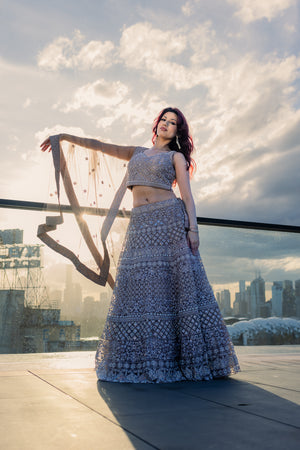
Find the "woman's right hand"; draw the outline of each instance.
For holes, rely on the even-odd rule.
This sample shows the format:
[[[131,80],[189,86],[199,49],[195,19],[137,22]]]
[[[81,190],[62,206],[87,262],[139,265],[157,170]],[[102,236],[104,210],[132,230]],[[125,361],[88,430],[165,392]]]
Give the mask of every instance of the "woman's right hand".
[[[51,148],[50,137],[49,137],[43,141],[41,145],[40,143],[41,151],[43,151],[44,152],[48,150],[50,153],[52,149]]]
[[[52,149],[51,146],[50,137],[52,136],[50,136],[41,143],[43,144],[40,144],[41,150],[42,151],[44,152],[48,150],[50,153]],[[64,135],[62,134],[52,135],[53,138],[58,138],[59,142],[64,139]]]

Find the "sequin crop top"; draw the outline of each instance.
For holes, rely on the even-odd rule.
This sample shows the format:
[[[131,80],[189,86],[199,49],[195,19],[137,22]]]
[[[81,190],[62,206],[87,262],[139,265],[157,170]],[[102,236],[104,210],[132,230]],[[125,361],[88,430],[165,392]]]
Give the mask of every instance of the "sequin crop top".
[[[175,169],[173,165],[173,156],[176,151],[163,152],[148,156],[144,153],[147,148],[143,147],[137,147],[135,150],[133,155],[128,164],[128,177],[126,185],[130,190],[134,186],[138,185],[147,186],[168,190],[172,190],[172,185],[175,179]]]

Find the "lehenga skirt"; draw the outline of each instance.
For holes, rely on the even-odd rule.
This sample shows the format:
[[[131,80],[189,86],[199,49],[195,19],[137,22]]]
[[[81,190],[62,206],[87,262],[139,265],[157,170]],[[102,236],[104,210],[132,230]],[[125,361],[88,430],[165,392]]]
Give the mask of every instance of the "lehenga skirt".
[[[239,365],[232,343],[204,269],[199,252],[194,256],[187,243],[186,228],[186,214],[184,204],[179,198],[164,201],[133,208],[119,261],[112,300],[103,333],[100,340],[96,354],[96,370],[98,379],[112,382],[153,383],[170,382],[186,380],[208,380],[213,378],[224,377],[239,371]]]

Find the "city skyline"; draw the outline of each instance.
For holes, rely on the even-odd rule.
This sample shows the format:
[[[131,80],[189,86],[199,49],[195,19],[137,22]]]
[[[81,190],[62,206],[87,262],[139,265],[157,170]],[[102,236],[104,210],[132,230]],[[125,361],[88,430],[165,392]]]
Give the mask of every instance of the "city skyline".
[[[235,300],[235,295],[241,292],[241,285],[244,285],[244,291],[251,287],[254,282],[261,279],[264,284],[264,294],[265,302],[269,302],[272,300],[273,288],[277,283],[281,283],[283,285],[291,282],[293,290],[297,285],[299,291],[300,276],[300,272],[297,279],[289,280],[279,280],[267,281],[263,278],[261,273],[256,273],[252,279],[246,280],[239,280],[234,283],[235,286],[231,289],[215,289],[213,285],[212,285],[216,298],[225,291],[229,292],[230,303],[230,308],[233,308]],[[100,292],[94,292],[93,295],[91,291],[83,290],[79,281],[83,278],[76,273],[75,269],[70,265],[65,265],[65,284],[62,284],[59,291],[64,299],[66,299],[66,289],[71,292],[76,291],[76,296],[80,295],[82,306],[85,298],[90,298],[97,302],[97,301],[101,301],[101,297],[107,299],[104,301],[110,301],[110,295],[111,291],[108,289],[104,289]],[[68,280],[68,279],[72,279],[72,285]],[[75,277],[76,282],[73,281]]]
[[[56,277],[55,284],[51,283],[42,262],[42,246],[24,243],[23,230],[19,229],[0,230],[0,271],[1,279],[0,292],[1,302],[0,306],[1,352],[43,352],[93,348],[103,328],[110,303],[111,293],[107,286],[95,290],[95,285],[80,275],[71,264],[61,263],[60,268],[60,277]],[[250,283],[246,279],[238,281],[238,292],[234,291],[234,299],[228,288],[216,292],[214,285],[216,299],[226,323],[239,320],[274,317],[300,318],[300,278],[293,280],[273,280],[271,300],[266,297],[266,283],[260,271],[256,271],[255,276]],[[83,281],[85,281],[85,287],[89,286],[92,291],[85,290]],[[57,264],[52,266],[57,273]]]
[[[280,233],[271,233],[270,242],[266,241],[269,232],[255,232],[254,236],[257,238],[258,242],[253,241],[253,244],[249,242],[249,231],[233,229],[216,230],[216,227],[205,227],[205,231],[200,227],[201,244],[200,249],[206,271],[215,293],[229,288],[233,300],[239,281],[244,279],[248,284],[260,274],[265,279],[267,301],[272,297],[272,285],[274,281],[290,279],[294,281],[300,278],[300,271],[291,263],[286,267],[281,267],[282,261],[291,260],[292,256],[297,254],[298,250],[297,245],[292,249],[286,247],[286,232],[282,238]],[[23,230],[18,229],[8,231],[22,236],[20,249],[3,249],[2,263],[10,264],[14,259],[6,259],[11,253],[21,255],[26,259],[27,249],[39,250],[42,263],[41,268],[41,274],[48,286],[53,290],[61,289],[65,284],[65,275],[68,267],[72,269],[72,276],[75,284],[82,286],[83,296],[92,295],[98,299],[99,292],[106,292],[110,295],[111,289],[107,286],[103,288],[93,283],[82,276],[61,256],[44,246],[40,246],[40,242],[36,237],[33,245],[27,238],[25,232],[23,240]],[[261,260],[256,258],[257,254],[256,247],[264,245],[265,253],[265,258]],[[280,253],[280,247],[274,248],[274,243],[281,243],[283,253]],[[0,230],[0,235],[7,234],[8,230]],[[252,258],[244,256],[250,251]],[[221,240],[220,233],[226,233]],[[112,261],[112,271],[116,270]],[[241,238],[245,232],[245,239]],[[268,259],[267,252],[271,253]],[[214,246],[217,240],[218,245]],[[286,259],[282,258],[284,254]]]
[[[250,319],[272,317],[289,317],[300,318],[300,279],[294,280],[281,280],[273,281],[271,298],[266,298],[265,280],[259,275],[247,285],[245,280],[239,280],[239,291],[235,293],[234,299],[231,298],[231,292],[227,289],[216,292],[216,298],[223,316],[228,316],[241,317]]]

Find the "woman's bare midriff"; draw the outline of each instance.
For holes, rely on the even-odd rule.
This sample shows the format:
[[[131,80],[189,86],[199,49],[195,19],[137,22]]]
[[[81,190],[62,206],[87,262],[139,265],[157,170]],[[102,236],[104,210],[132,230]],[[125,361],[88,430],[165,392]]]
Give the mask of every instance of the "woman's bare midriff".
[[[162,201],[170,199],[176,197],[173,191],[157,188],[145,186],[133,186],[132,190],[133,194],[133,207],[136,207],[148,204]]]

